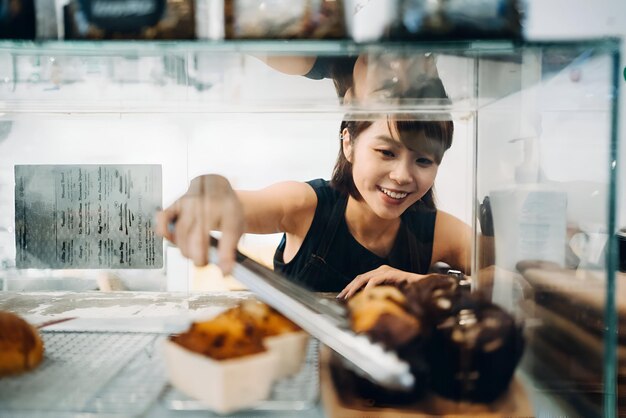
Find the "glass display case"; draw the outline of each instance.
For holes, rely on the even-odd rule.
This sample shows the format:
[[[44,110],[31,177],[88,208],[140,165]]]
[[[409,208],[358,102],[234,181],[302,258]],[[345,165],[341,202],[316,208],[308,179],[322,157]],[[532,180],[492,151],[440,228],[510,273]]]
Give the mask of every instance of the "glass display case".
[[[215,266],[196,268],[173,246],[153,235],[155,209],[167,206],[185,192],[192,178],[205,173],[223,173],[237,189],[257,189],[278,181],[329,178],[339,149],[340,123],[345,119],[369,119],[381,114],[416,120],[453,120],[454,140],[438,171],[435,187],[438,207],[472,226],[472,291],[484,293],[523,324],[527,347],[517,375],[528,405],[525,415],[615,416],[624,399],[617,395],[622,379],[623,338],[620,325],[626,302],[617,267],[617,123],[619,42],[607,39],[562,43],[514,43],[503,41],[356,44],[349,41],[95,42],[0,42],[0,309],[13,310],[35,320],[46,316],[35,301],[68,291],[81,307],[97,292],[116,290],[136,294],[151,291],[185,311],[201,294],[234,295],[245,287],[232,278],[223,278]],[[276,69],[282,60],[312,59],[353,63],[359,57],[367,59],[365,79],[371,88],[364,97],[347,99],[331,78],[295,76]],[[281,235],[246,235],[241,239],[241,251],[269,266]],[[162,406],[158,413],[172,415],[196,404],[182,403],[154,386],[146,397]],[[299,408],[313,415],[323,413],[309,402],[315,397],[305,390],[299,394],[301,403],[273,404],[265,409]],[[67,412],[120,413],[102,406],[108,398],[69,405]],[[446,94],[431,94],[427,88],[411,88],[429,71],[442,81]],[[88,230],[126,228],[106,241],[91,238]],[[310,366],[303,380],[317,384],[316,367]],[[135,403],[131,413],[144,414],[147,410]],[[154,361],[143,365],[158,374]],[[25,405],[15,401],[13,412]],[[126,362],[135,354],[122,353]]]

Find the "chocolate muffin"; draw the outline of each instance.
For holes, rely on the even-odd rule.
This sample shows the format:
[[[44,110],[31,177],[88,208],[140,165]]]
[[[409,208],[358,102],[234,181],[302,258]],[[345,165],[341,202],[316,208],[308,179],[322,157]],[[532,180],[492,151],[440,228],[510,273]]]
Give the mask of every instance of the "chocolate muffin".
[[[465,294],[469,294],[470,290],[469,282],[460,276],[459,277],[445,274],[431,274],[418,281],[402,285],[402,290],[406,297],[408,310],[414,315],[422,317],[429,327],[434,327],[439,323],[450,315],[461,297]]]
[[[366,333],[372,340],[380,342],[387,348],[395,350],[400,358],[408,362],[415,377],[417,386],[413,392],[400,392],[383,389],[364,379],[354,376],[357,393],[372,405],[383,406],[414,402],[428,390],[454,400],[465,400],[473,402],[492,402],[507,390],[524,348],[523,333],[512,316],[477,293],[471,293],[469,280],[461,274],[432,274],[416,282],[401,285],[397,290],[385,285],[363,291],[348,302],[354,332]]]
[[[395,405],[404,405],[411,404],[421,399],[428,391],[430,387],[430,367],[426,360],[424,340],[415,338],[409,343],[396,350],[398,356],[409,364],[411,373],[415,377],[415,382],[413,388],[407,391],[401,390],[393,390],[382,387],[373,382],[354,373],[353,371],[345,369],[342,372],[346,374],[345,385],[350,387],[358,397],[364,400],[367,405],[377,407],[392,407]]]
[[[492,402],[507,390],[514,372],[523,352],[524,342],[521,330],[509,314],[494,304],[468,293],[456,299],[451,309],[450,315],[438,323],[432,331],[432,336],[427,345],[426,357],[431,369],[431,386],[433,391],[443,396],[457,400],[467,400],[475,402]]]

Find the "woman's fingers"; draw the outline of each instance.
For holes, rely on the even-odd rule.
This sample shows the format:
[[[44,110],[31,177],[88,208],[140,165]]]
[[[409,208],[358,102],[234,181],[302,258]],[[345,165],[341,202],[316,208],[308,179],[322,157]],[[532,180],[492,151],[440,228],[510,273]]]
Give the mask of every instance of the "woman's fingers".
[[[192,229],[189,238],[189,257],[193,262],[195,266],[200,267],[206,266],[208,263],[208,257],[209,239],[208,235],[204,233],[203,228],[197,226]]]
[[[363,288],[363,290],[369,289],[371,288],[388,282],[387,278],[383,276],[379,276],[371,279],[367,282]]]
[[[227,179],[221,176],[213,175],[208,175],[200,178],[191,186],[195,190],[199,190],[201,194],[205,197],[205,202],[211,203],[210,212],[210,221],[204,224],[210,227],[206,231],[207,237],[211,230],[218,230],[222,232],[218,248],[218,262],[221,269],[224,274],[229,274],[232,270],[235,260],[237,245],[240,238],[244,231],[244,225],[245,221],[243,209],[240,201]]]
[[[193,215],[193,226],[189,233],[189,258],[193,261],[195,266],[200,267],[208,265],[209,235],[210,228],[212,221],[211,206],[200,199],[196,198],[189,198],[187,211]]]
[[[170,225],[176,220],[177,216],[177,211],[174,205],[172,205],[164,210],[158,211],[156,215],[156,234],[162,236],[168,240],[173,242],[174,238],[173,232],[170,229]]]
[[[208,253],[210,242],[210,231],[219,230],[222,234],[218,250],[219,263],[224,274],[230,273],[235,261],[237,244],[244,231],[245,222],[242,204],[226,179],[216,175],[206,175],[193,179],[186,194],[165,210],[157,212],[157,233],[169,240],[176,245],[184,256],[189,258],[198,266],[205,266],[208,262]],[[169,227],[174,224],[173,232]]]
[[[347,295],[350,290],[354,280],[351,282],[339,292],[339,294],[335,297],[339,299],[343,299],[347,298]]]
[[[244,231],[244,221],[243,210],[238,199],[232,199],[223,206],[223,215],[221,221],[221,229],[222,233],[218,247],[219,265],[224,275],[230,274],[235,262],[236,251],[239,240]]]
[[[193,233],[193,229],[195,225],[195,218],[189,213],[190,207],[189,203],[183,198],[176,202],[178,216],[174,225],[173,243],[178,247],[180,251],[185,257],[190,258],[191,254],[191,234]]]
[[[343,298],[347,299],[351,297],[363,287],[367,282],[370,278],[370,272],[358,276],[350,283],[338,294],[337,298]]]
[[[351,297],[361,289],[365,290],[386,283],[397,283],[405,280],[404,276],[402,271],[390,267],[386,265],[383,265],[372,271],[359,275],[340,292],[337,296],[337,298],[343,298],[347,299]]]

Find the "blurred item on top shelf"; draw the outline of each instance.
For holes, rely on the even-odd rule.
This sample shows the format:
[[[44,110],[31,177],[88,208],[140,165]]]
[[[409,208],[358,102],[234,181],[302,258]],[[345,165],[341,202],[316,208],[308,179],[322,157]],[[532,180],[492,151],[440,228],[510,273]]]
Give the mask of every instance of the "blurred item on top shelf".
[[[65,39],[195,39],[194,0],[70,0],[69,4],[64,8]]]
[[[367,42],[387,39],[396,40],[448,40],[471,39],[517,39],[521,37],[520,7],[517,0],[345,0],[347,25],[350,36],[357,42]]]
[[[62,22],[61,14],[62,0],[0,0],[0,39],[27,40],[54,40],[62,38]]]
[[[345,37],[343,10],[343,2],[339,0],[224,0],[225,32],[226,39],[340,39]]]
[[[223,40],[225,36],[225,27],[224,0],[195,0],[195,14],[196,36],[199,39]]]
[[[57,40],[63,38],[63,5],[67,4],[67,0],[34,0],[36,33],[35,38],[39,40]]]
[[[33,0],[0,0],[0,39],[35,39],[35,9]]]

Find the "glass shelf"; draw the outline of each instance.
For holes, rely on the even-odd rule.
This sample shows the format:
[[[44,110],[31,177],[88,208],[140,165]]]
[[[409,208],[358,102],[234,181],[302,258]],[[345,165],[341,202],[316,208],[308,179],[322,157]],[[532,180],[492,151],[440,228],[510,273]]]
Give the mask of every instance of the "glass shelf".
[[[0,112],[4,119],[37,116],[70,117],[93,114],[125,114],[130,115],[159,113],[172,115],[226,113],[369,113],[403,113],[418,114],[451,113],[465,117],[476,110],[493,105],[501,109],[519,106],[510,100],[500,100],[522,89],[522,64],[525,56],[539,56],[543,61],[543,71],[551,71],[539,81],[555,84],[559,79],[550,80],[552,75],[577,66],[595,55],[607,58],[618,51],[619,42],[610,38],[581,42],[516,43],[510,41],[418,42],[392,42],[360,45],[350,41],[193,41],[171,42],[125,41],[78,41],[60,42],[0,41]],[[450,99],[446,104],[414,98],[400,101],[377,98],[365,104],[346,106],[336,97],[331,80],[320,81],[283,74],[268,67],[257,58],[276,56],[395,56],[408,59],[432,54],[436,56],[440,74]],[[603,84],[600,89],[587,85],[584,94],[576,92],[574,98],[553,94],[541,103],[547,111],[606,110],[607,97],[614,93]],[[550,92],[550,85],[541,92]]]
[[[59,54],[82,55],[124,54],[140,56],[160,55],[167,53],[211,52],[216,53],[222,52],[251,53],[334,55],[356,54],[373,50],[399,50],[455,52],[466,55],[497,51],[501,53],[512,52],[520,45],[510,41],[479,40],[435,42],[407,42],[357,43],[345,40],[245,40],[209,41],[84,41],[40,41],[42,42],[0,40],[0,52],[31,54],[36,53],[45,54],[52,53]],[[591,44],[608,43],[604,39]]]
[[[318,55],[337,54],[341,55],[359,53],[374,50],[404,50],[440,52],[455,52],[468,56],[496,52],[500,54],[513,54],[521,48],[590,48],[608,50],[618,50],[620,40],[613,38],[599,38],[582,40],[532,42],[503,40],[477,40],[426,42],[421,41],[358,43],[348,40],[236,40],[214,41],[201,40],[195,41],[128,41],[46,41],[0,40],[0,52],[25,53],[65,53],[73,55],[86,55],[119,54],[126,53],[140,55],[149,55],[178,52],[236,52],[240,53],[309,54]]]

